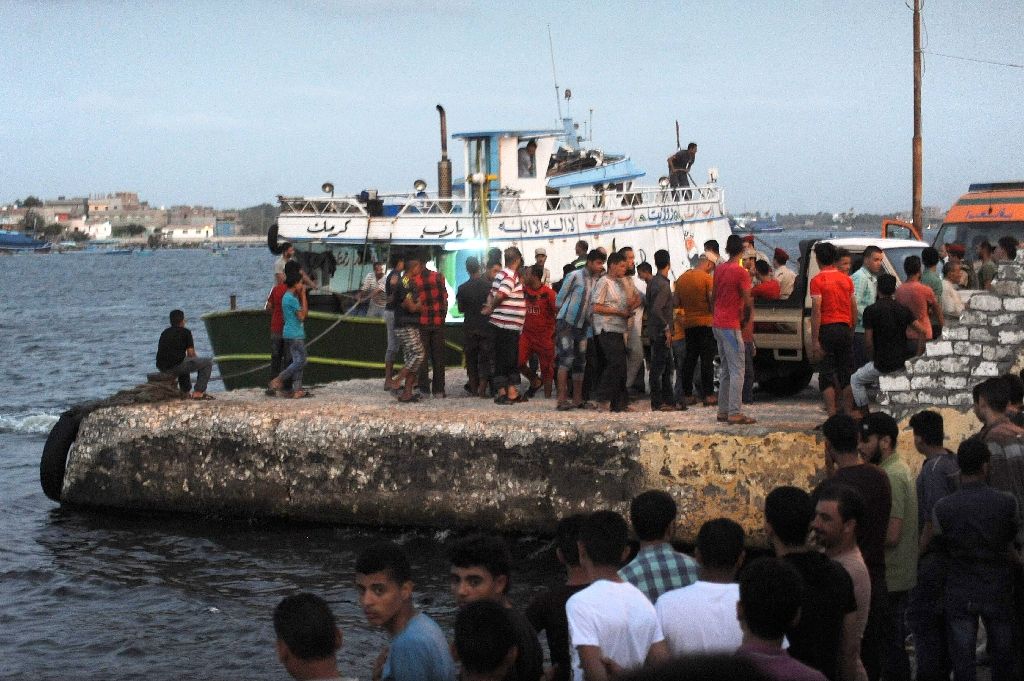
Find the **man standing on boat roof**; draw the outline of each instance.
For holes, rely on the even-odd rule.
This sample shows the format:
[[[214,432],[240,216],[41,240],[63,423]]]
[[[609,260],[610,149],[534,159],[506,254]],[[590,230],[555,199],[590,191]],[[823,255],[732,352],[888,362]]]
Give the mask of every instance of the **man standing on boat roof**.
[[[667,158],[670,185],[673,189],[689,186],[689,172],[695,160],[695,156],[697,151],[697,144],[694,142],[690,142],[686,149],[680,149]]]

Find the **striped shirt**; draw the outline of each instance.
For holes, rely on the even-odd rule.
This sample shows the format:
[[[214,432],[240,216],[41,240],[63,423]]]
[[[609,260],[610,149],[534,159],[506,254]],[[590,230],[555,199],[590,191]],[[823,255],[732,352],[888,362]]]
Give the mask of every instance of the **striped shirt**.
[[[695,560],[688,555],[675,551],[668,542],[642,547],[635,558],[628,564],[619,570],[619,577],[633,584],[654,604],[660,595],[670,590],[690,585],[697,580],[698,566]]]
[[[601,305],[609,306],[621,312],[629,312],[629,300],[625,277],[613,278],[607,275],[599,280],[592,294],[591,302],[592,306]],[[603,332],[621,333],[625,334],[627,330],[628,319],[611,314],[594,312],[593,317],[594,334],[599,334]]]
[[[525,301],[522,283],[517,273],[505,267],[496,275],[491,288],[491,295],[495,296],[500,293],[504,296],[503,300],[495,306],[490,316],[490,323],[499,328],[514,331],[521,331],[525,318]]]
[[[557,318],[576,328],[585,328],[590,320],[589,305],[594,280],[585,267],[571,271],[564,279],[556,300],[558,308]]]

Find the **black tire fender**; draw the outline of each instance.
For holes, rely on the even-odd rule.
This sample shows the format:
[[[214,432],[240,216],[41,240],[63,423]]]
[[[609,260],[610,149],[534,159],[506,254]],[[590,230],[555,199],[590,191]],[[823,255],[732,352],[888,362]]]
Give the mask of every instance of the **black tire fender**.
[[[60,502],[69,449],[77,437],[81,423],[87,413],[77,409],[70,409],[62,414],[48,435],[40,462],[40,482],[45,495],[52,500]]]

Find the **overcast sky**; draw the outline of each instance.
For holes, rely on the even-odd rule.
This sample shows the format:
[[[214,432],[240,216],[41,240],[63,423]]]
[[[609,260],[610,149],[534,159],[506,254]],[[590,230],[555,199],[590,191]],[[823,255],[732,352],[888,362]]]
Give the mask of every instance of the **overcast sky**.
[[[864,212],[905,210],[911,201],[912,17],[903,0],[632,2],[409,2],[400,0],[351,2],[61,2],[0,0],[0,203],[33,194],[46,198],[130,189],[155,205],[191,203],[227,208],[275,201],[278,194],[315,194],[326,179],[345,192],[406,190],[421,176],[435,189],[439,141],[435,104],[446,106],[450,131],[500,127],[550,127],[557,117],[547,25],[551,25],[559,86],[572,89],[571,112],[582,121],[592,108],[594,144],[631,155],[655,183],[675,145],[674,120],[679,119],[683,141],[700,144],[694,176],[703,179],[709,166],[718,167],[728,209],[782,212],[853,209]],[[1024,178],[1024,69],[924,56],[924,203],[946,207],[973,182]],[[926,50],[1024,65],[1024,3],[1019,0],[925,0]]]

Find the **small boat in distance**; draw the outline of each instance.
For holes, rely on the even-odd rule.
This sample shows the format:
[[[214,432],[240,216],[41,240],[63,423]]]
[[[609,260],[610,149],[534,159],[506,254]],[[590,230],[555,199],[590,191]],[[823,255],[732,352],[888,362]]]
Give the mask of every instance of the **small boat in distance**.
[[[49,252],[52,246],[49,242],[36,240],[20,232],[0,229],[0,252],[27,252],[44,253]]]
[[[310,340],[307,373],[311,382],[383,375],[386,331],[382,320],[346,314],[362,281],[377,262],[415,251],[426,253],[429,267],[443,274],[450,294],[446,328],[450,364],[462,361],[462,314],[455,302],[455,289],[468,278],[464,267],[470,255],[485,263],[487,250],[518,246],[526,264],[533,264],[535,249],[545,249],[553,281],[561,278],[562,265],[576,260],[575,244],[582,239],[590,249],[601,247],[610,252],[630,245],[638,263],[653,261],[655,250],[669,250],[674,278],[690,267],[712,238],[723,244],[731,232],[716,168],[709,169],[707,184],[672,188],[667,177],[647,187],[637,182],[646,174],[627,156],[584,146],[572,118],[564,118],[560,129],[493,129],[458,133],[452,136],[463,143],[464,176],[453,179],[444,109],[440,105],[441,151],[436,192],[428,192],[425,180],[415,180],[412,192],[383,193],[373,188],[338,197],[329,181],[317,196],[279,196],[280,215],[268,234],[268,244],[276,253],[282,240],[294,245],[298,262],[320,285],[308,296],[310,308],[306,331]],[[263,385],[269,380],[267,343],[268,315],[262,310],[234,310],[208,314],[203,317],[227,389]]]

